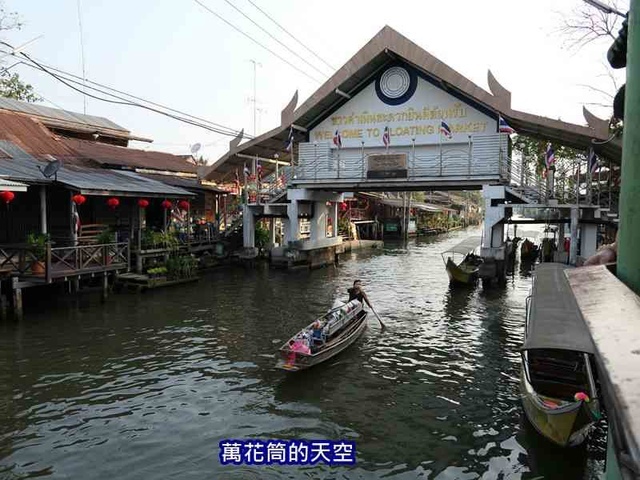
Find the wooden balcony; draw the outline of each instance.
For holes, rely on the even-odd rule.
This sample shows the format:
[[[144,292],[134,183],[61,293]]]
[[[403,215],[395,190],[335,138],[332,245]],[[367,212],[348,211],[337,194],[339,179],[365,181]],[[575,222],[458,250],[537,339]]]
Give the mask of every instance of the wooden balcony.
[[[129,270],[130,262],[130,251],[128,242],[117,242],[108,244],[68,246],[54,247],[48,242],[44,261],[39,260],[31,247],[25,244],[0,245],[0,270],[8,273],[25,286],[36,284],[46,284],[71,278],[83,276],[92,276],[108,272]]]

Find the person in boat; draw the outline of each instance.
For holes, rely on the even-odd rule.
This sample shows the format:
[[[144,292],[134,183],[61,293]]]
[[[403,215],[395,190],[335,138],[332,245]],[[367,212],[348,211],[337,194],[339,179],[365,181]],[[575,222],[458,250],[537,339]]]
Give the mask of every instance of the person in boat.
[[[348,289],[349,301],[358,300],[364,305],[365,301],[370,308],[373,308],[370,303],[366,294],[362,289],[362,284],[360,280],[354,280],[353,287]]]

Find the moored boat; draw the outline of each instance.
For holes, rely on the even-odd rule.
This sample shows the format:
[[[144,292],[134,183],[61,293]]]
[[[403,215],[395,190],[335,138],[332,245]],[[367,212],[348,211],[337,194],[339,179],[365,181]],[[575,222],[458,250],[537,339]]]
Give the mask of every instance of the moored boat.
[[[529,239],[525,239],[521,245],[520,253],[521,257],[521,261],[534,261],[538,258],[539,254],[539,247],[531,241]]]
[[[556,263],[540,264],[535,272],[532,294],[527,303],[525,337],[521,355],[522,363],[520,383],[521,396],[524,410],[530,422],[540,434],[560,446],[573,446],[582,443],[601,416],[600,407],[592,363],[592,357],[595,350],[589,333],[571,292],[564,271],[568,266]]]
[[[334,308],[304,328],[286,342],[279,350],[280,358],[276,367],[289,371],[300,371],[311,367],[329,359],[341,352],[355,342],[365,330],[367,313],[363,308],[362,303],[356,299]]]
[[[474,254],[475,250],[480,246],[481,238],[477,236],[467,238],[462,242],[441,253],[448,276],[451,283],[466,284],[472,284],[477,280],[479,268],[482,261],[481,257]]]

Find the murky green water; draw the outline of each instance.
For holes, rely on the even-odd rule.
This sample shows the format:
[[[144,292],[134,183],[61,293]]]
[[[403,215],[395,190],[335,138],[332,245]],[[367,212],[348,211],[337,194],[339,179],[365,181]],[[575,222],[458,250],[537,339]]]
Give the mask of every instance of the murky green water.
[[[0,479],[42,476],[77,479],[204,478],[246,479],[295,478],[439,478],[595,478],[603,469],[605,439],[599,430],[586,447],[561,451],[541,440],[522,419],[517,386],[525,300],[532,279],[518,268],[506,287],[486,292],[481,289],[451,290],[439,253],[470,233],[462,232],[404,246],[390,244],[382,251],[352,254],[337,268],[289,273],[264,269],[231,268],[210,273],[197,284],[138,295],[114,295],[104,307],[92,295],[76,300],[39,293],[38,304],[21,324],[0,324]],[[356,344],[329,363],[293,376],[273,369],[275,352],[282,342],[340,297],[355,277],[363,279],[367,293],[388,327],[382,334],[372,317],[368,331]],[[224,438],[295,439],[351,439],[357,443],[357,465],[350,467],[315,466],[221,467],[218,458],[218,442]]]

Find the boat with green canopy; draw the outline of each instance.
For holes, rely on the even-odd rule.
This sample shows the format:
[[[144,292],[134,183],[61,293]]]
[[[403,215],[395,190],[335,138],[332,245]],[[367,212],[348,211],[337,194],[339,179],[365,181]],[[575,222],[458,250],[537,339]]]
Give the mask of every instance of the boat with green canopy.
[[[481,243],[481,236],[472,236],[467,238],[458,244],[441,253],[446,269],[449,278],[451,283],[466,284],[472,284],[478,279],[478,271],[483,259],[474,253],[479,247]]]
[[[525,412],[530,422],[540,434],[559,446],[572,446],[582,443],[601,416],[600,405],[594,374],[593,357],[595,349],[586,325],[570,289],[565,273],[568,266],[556,263],[545,263],[535,269],[532,295],[527,299],[525,333],[521,356],[522,365],[520,383],[521,398]]]

